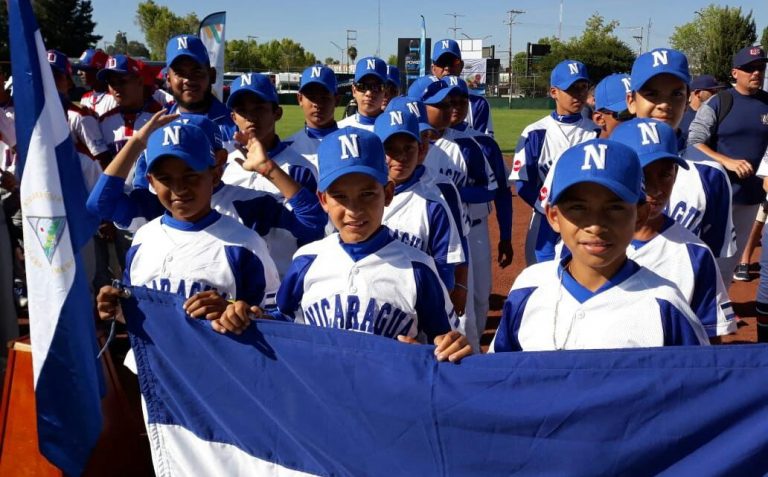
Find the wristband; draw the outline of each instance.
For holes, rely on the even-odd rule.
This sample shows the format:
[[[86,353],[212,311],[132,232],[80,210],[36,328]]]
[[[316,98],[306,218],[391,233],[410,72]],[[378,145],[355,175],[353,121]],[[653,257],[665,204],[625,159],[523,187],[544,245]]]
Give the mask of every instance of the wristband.
[[[468,291],[468,289],[465,285],[458,283],[454,283],[454,286],[457,287],[461,288],[466,291]]]

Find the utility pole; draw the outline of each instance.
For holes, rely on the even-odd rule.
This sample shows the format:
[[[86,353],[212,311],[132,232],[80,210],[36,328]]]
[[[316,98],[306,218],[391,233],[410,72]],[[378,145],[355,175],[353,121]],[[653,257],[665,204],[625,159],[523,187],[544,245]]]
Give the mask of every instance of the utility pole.
[[[558,36],[558,40],[562,40],[562,32],[563,12],[563,0],[560,0],[559,17]]]
[[[449,27],[448,29],[453,31],[453,38],[456,39],[457,37],[457,30],[459,30],[462,28],[457,26],[457,17],[463,17],[466,15],[455,13],[447,13],[444,15],[451,16],[452,16],[454,20],[454,25],[453,27]]]
[[[353,42],[357,40],[357,30],[348,29],[346,32],[346,53],[345,51],[347,63],[346,68],[346,72],[349,73],[351,68],[349,52],[350,48],[350,42]]]
[[[652,22],[650,17],[648,21],[647,29],[646,34],[647,32],[646,39],[646,51],[650,51],[649,44]]]
[[[508,10],[508,22],[503,22],[509,26],[509,49],[508,53],[509,63],[509,76],[508,74],[509,82],[509,104],[511,109],[512,99],[513,69],[512,39],[512,27],[515,23],[515,18],[519,15],[525,13],[524,11],[520,10]]]
[[[376,57],[380,57],[381,33],[381,27],[382,23],[381,20],[381,0],[378,0],[378,35],[377,42]]]

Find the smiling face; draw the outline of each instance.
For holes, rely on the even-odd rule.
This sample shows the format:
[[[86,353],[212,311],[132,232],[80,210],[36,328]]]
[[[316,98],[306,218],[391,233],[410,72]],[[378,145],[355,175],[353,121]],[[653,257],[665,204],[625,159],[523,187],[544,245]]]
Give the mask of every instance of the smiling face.
[[[609,277],[621,267],[626,257],[626,249],[632,239],[638,223],[638,206],[624,201],[606,187],[593,183],[579,183],[567,189],[556,205],[548,205],[546,211],[547,219],[555,231],[560,233],[564,243],[572,253],[571,269],[578,268],[587,268]]]
[[[336,96],[321,85],[316,83],[305,86],[297,95],[299,105],[303,112],[306,125],[311,128],[320,129],[330,127],[334,121],[334,110],[336,103]]]
[[[663,212],[670,198],[672,189],[674,185],[677,173],[677,164],[668,158],[652,162],[643,168],[646,197],[649,208],[649,221],[658,218]]]
[[[271,102],[265,101],[252,93],[246,93],[239,96],[232,107],[232,118],[240,131],[248,135],[249,138],[254,138],[263,144],[270,146],[275,134],[275,124],[282,116],[282,109]]]
[[[183,56],[176,59],[168,69],[168,81],[171,92],[176,102],[183,108],[191,112],[196,112],[205,102],[211,83],[211,69],[186,56]]]
[[[210,202],[213,190],[214,177],[211,169],[199,172],[194,170],[179,158],[168,156],[158,160],[152,167],[148,174],[148,181],[156,191],[158,199],[166,210],[170,212],[174,219],[187,222],[195,222],[206,216],[211,210]]]
[[[589,93],[589,82],[585,80],[578,80],[572,84],[565,91],[555,87],[550,87],[550,95],[555,101],[557,114],[562,115],[569,115],[579,113],[585,104]]]
[[[639,118],[654,118],[666,123],[674,129],[678,127],[686,108],[688,94],[686,85],[682,80],[671,74],[663,73],[650,78],[638,91],[627,94],[627,105],[630,113],[634,114]]]
[[[731,72],[732,76],[735,80],[737,90],[743,94],[754,94],[761,88],[764,80],[766,64],[764,61],[755,61],[734,69]]]
[[[384,209],[391,202],[394,192],[394,185],[391,181],[384,187],[372,177],[362,173],[352,173],[342,176],[332,183],[325,192],[318,193],[320,203],[340,235],[341,239],[344,243],[357,243],[365,241],[373,235],[381,226]]]
[[[389,137],[384,144],[389,179],[398,185],[407,181],[412,176],[415,169],[419,163],[420,150],[418,141],[408,134],[399,133]]]

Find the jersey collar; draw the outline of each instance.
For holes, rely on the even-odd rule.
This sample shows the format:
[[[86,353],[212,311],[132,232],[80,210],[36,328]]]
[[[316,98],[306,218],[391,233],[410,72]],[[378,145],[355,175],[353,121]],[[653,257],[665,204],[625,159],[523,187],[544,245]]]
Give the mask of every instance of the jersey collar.
[[[180,221],[173,218],[170,212],[166,211],[161,219],[161,224],[177,230],[191,232],[203,230],[214,223],[221,217],[220,213],[212,209],[206,216],[195,222]]]
[[[570,255],[562,259],[558,267],[558,276],[562,277],[561,284],[572,297],[582,304],[591,298],[603,293],[620,284],[631,276],[641,268],[635,261],[627,259],[620,269],[597,290],[593,292],[583,286],[573,278],[569,272],[565,270],[566,263],[573,259]]]
[[[666,215],[664,215],[664,221],[657,235],[656,235],[649,240],[643,240],[632,239],[631,244],[636,250],[641,248],[649,243],[657,237],[662,234],[673,225],[675,221]]]
[[[340,245],[345,252],[356,262],[376,252],[394,240],[391,235],[391,231],[386,226],[382,225],[370,238],[363,242],[351,244],[349,244],[342,242],[339,236],[339,240]]]
[[[275,135],[276,145],[271,149],[267,153],[268,157],[271,159],[278,155],[282,152],[288,147],[288,143],[280,141],[279,136]]]
[[[315,139],[322,139],[329,134],[339,130],[337,125],[334,121],[333,126],[326,128],[312,128],[305,125],[305,132],[310,138]]]
[[[364,125],[371,126],[375,125],[375,121],[376,119],[375,117],[371,117],[365,116],[361,113],[357,113],[356,115],[356,119],[359,124]]]
[[[574,124],[578,122],[583,119],[583,116],[579,113],[567,115],[558,115],[555,110],[551,113],[551,117],[556,121],[567,124]]]
[[[396,195],[407,190],[417,183],[418,183],[424,173],[425,169],[423,165],[418,165],[415,169],[413,173],[409,179],[405,182],[401,184],[395,186],[395,195]]]

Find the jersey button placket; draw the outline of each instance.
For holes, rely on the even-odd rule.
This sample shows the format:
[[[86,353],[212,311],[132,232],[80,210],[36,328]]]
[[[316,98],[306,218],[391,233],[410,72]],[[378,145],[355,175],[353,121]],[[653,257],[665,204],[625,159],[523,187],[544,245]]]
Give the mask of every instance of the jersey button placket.
[[[353,293],[357,293],[357,288],[355,284],[355,278],[359,273],[359,269],[355,266],[350,270],[349,281],[349,292],[355,294]]]

